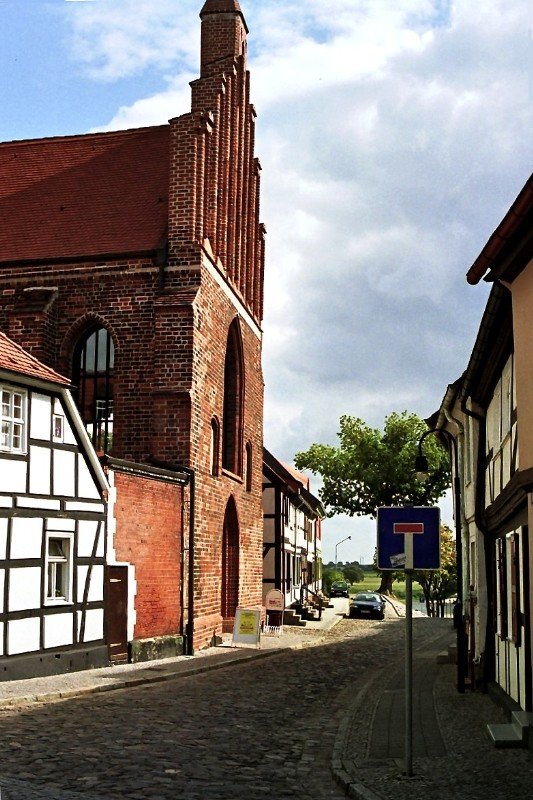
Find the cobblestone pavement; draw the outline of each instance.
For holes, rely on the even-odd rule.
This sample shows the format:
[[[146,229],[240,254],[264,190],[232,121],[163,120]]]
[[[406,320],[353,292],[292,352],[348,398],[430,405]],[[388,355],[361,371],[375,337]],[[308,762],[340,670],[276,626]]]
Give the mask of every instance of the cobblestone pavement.
[[[307,629],[289,633],[283,645],[303,646],[296,650],[282,650],[195,674],[182,675],[165,682],[46,702],[0,707],[0,800],[97,800],[119,798],[154,800],[274,800],[293,797],[299,800],[343,800],[347,795],[358,800],[406,800],[420,796],[430,800],[502,800],[508,796],[527,797],[533,785],[533,764],[526,751],[494,750],[485,735],[486,722],[504,722],[503,712],[486,695],[468,692],[460,696],[455,689],[455,666],[436,664],[435,653],[454,638],[449,620],[414,619],[415,679],[420,688],[419,727],[414,740],[414,775],[407,779],[402,773],[398,696],[401,692],[405,624],[390,607],[386,621],[342,620],[328,632]]]
[[[496,749],[488,739],[486,724],[508,722],[505,712],[487,694],[467,691],[461,695],[456,691],[457,669],[454,664],[437,664],[436,657],[454,637],[447,620],[414,620],[415,643],[413,668],[414,680],[413,776],[407,778],[404,773],[404,715],[403,696],[404,666],[402,660],[376,670],[358,694],[341,724],[335,745],[334,761],[337,775],[351,797],[360,800],[411,800],[416,797],[431,800],[502,800],[509,797],[530,797],[533,785],[533,760],[526,749]],[[423,628],[434,631],[433,638],[425,637],[424,645],[420,635]]]
[[[115,798],[168,800],[180,797],[190,800],[262,800],[268,798],[298,798],[304,800],[340,800],[346,796],[331,776],[331,758],[339,726],[356,692],[371,675],[402,653],[403,629],[400,619],[390,619],[383,622],[344,620],[326,634],[321,646],[280,652],[272,657],[154,685],[137,687],[51,703],[0,709],[0,774],[3,778],[2,800],[33,800],[41,797],[56,800]]]

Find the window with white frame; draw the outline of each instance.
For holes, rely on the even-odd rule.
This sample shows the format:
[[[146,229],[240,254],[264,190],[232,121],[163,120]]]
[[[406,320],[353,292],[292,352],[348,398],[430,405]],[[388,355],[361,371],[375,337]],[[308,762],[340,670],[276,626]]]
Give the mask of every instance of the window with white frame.
[[[26,418],[27,396],[26,392],[4,385],[0,385],[1,401],[0,434],[0,450],[18,453],[24,453],[26,450]]]
[[[46,550],[46,603],[68,603],[72,601],[72,537],[50,531],[47,535]]]

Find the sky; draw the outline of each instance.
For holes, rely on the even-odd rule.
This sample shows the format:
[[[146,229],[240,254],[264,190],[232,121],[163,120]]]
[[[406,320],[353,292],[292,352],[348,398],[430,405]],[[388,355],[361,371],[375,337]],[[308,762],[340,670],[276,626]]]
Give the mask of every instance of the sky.
[[[339,416],[349,413],[379,428],[387,414],[405,409],[427,417],[438,408],[447,386],[462,374],[472,349],[489,287],[467,285],[465,274],[531,174],[533,86],[532,0],[251,0],[241,0],[248,27],[252,99],[258,113],[256,152],[262,164],[261,218],[267,229],[264,337],[265,407],[265,445],[284,462],[316,442],[336,444]],[[0,141],[160,124],[190,108],[189,82],[199,74],[200,0],[0,0]],[[339,560],[371,560],[375,545],[375,523],[369,519],[338,517],[324,522],[324,561],[332,560],[337,542]],[[452,523],[449,499],[442,504],[443,521]],[[318,492],[319,481],[312,477],[311,489]]]

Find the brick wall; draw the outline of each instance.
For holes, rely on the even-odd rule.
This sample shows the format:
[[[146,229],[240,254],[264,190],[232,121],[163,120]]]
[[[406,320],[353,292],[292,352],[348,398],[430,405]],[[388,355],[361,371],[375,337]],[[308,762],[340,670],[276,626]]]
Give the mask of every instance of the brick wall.
[[[181,486],[153,479],[145,478],[115,471],[114,482],[117,494],[115,509],[116,526],[115,549],[117,560],[132,563],[135,567],[135,577],[137,581],[135,638],[141,638],[180,633],[180,576],[182,533],[182,504],[183,490]]]

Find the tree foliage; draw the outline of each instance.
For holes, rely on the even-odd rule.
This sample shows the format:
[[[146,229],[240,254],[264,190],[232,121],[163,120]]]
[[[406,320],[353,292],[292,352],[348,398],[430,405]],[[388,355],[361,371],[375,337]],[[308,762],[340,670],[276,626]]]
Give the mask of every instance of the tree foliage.
[[[450,484],[450,478],[448,454],[434,435],[424,439],[423,451],[428,461],[429,470],[427,480],[422,482],[417,478],[414,468],[420,438],[428,430],[424,421],[414,413],[391,413],[385,420],[383,430],[372,428],[361,419],[346,415],[340,418],[339,446],[312,444],[308,450],[295,454],[296,468],[321,475],[323,482],[319,494],[329,516],[341,513],[350,515],[376,517],[378,507],[405,506],[431,506],[443,495]],[[392,585],[392,574],[383,579],[380,591],[389,593]]]
[[[326,595],[330,595],[331,585],[334,581],[339,581],[346,580],[343,573],[334,566],[326,565],[323,566],[322,581],[322,588]]]
[[[441,566],[440,570],[426,571],[415,571],[413,577],[421,585],[424,595],[428,617],[444,616],[444,601],[457,592],[457,580],[456,549],[454,535],[449,527],[441,524],[440,535],[440,546]]]
[[[383,430],[372,428],[361,419],[345,415],[340,418],[339,446],[312,444],[308,450],[295,454],[296,469],[309,471],[322,477],[323,486],[319,493],[329,516],[341,513],[375,517],[377,508],[401,505],[433,505],[444,493],[450,484],[449,465],[447,453],[434,436],[425,438],[423,451],[428,460],[429,470],[427,481],[422,482],[417,479],[414,468],[420,438],[428,429],[423,420],[415,414],[405,412],[390,414],[385,420]]]
[[[365,576],[364,572],[358,564],[347,564],[342,567],[342,571],[345,579],[349,584],[359,583],[364,581]]]

